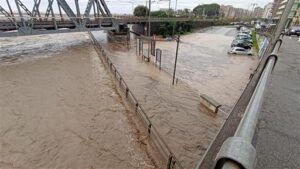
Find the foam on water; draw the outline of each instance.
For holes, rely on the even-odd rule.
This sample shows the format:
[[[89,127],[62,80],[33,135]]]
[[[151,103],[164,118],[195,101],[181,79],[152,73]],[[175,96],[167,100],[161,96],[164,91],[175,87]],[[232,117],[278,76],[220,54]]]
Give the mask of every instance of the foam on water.
[[[59,34],[55,34],[39,35],[28,36],[10,37],[0,38],[0,63],[14,63],[17,61],[31,59],[36,58],[47,57],[55,52],[60,51],[68,47],[78,45],[85,43],[90,42],[89,38],[87,33],[63,33]]]

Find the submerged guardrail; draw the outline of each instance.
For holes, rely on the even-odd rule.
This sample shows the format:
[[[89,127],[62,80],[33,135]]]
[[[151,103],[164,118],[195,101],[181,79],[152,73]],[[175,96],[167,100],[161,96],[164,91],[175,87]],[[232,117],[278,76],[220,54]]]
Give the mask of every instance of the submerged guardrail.
[[[135,112],[138,116],[145,126],[147,130],[149,138],[154,143],[155,147],[159,150],[161,154],[165,159],[166,168],[169,169],[183,169],[182,165],[180,163],[166,143],[157,130],[153,125],[153,124],[150,119],[145,112],[142,106],[138,101],[126,83],[114,64],[113,64],[111,60],[106,54],[104,50],[100,44],[93,35],[90,31],[88,32],[90,36],[94,46],[101,60],[104,64],[111,72],[114,76],[119,86],[124,93],[126,98],[131,106],[134,108]]]

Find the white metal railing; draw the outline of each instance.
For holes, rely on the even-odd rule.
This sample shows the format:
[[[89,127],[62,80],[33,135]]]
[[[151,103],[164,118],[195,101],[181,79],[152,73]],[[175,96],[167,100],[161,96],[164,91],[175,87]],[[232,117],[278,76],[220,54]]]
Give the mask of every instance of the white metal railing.
[[[268,82],[270,78],[278,57],[277,55],[282,43],[282,31],[285,27],[290,10],[295,0],[289,0],[287,4],[275,31],[271,43],[270,53],[267,58],[262,72],[253,94],[248,104],[243,117],[239,124],[237,129],[233,137],[228,138],[222,145],[216,158],[216,162],[215,169],[254,169],[256,162],[256,150],[252,144],[252,141],[255,133],[256,127],[263,102],[265,92],[267,88]]]

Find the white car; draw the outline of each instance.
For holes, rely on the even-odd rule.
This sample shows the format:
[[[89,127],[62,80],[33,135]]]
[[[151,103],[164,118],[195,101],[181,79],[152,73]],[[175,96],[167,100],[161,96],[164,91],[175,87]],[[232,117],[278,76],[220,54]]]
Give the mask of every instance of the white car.
[[[235,47],[231,48],[231,50],[227,53],[230,54],[245,55],[249,55],[249,56],[254,54],[249,50],[247,50],[241,47]]]

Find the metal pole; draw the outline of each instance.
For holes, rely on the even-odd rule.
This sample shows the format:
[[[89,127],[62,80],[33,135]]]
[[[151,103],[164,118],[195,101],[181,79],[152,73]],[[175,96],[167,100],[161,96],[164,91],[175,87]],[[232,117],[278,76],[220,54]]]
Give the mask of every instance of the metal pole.
[[[176,0],[175,9],[175,17],[177,13],[177,4],[178,0]]]
[[[180,35],[178,35],[177,42],[176,54],[175,59],[174,70],[173,74],[173,78],[172,85],[176,84],[175,83],[175,79],[176,71],[177,63],[178,51],[180,40]]]
[[[61,9],[61,7],[58,1],[57,0],[57,5],[58,7],[61,20],[62,21],[64,21]]]
[[[296,0],[288,0],[287,4],[284,11],[278,24],[272,39],[271,42],[271,46],[274,46],[277,40],[280,36],[284,28],[285,28],[287,19],[290,11],[295,1]]]
[[[214,168],[231,169],[240,169],[243,165],[243,168],[255,168],[256,151],[252,144],[252,141],[255,133],[256,127],[263,102],[265,92],[267,88],[268,82],[271,76],[272,71],[275,65],[277,54],[281,44],[278,40],[283,29],[287,21],[288,16],[289,12],[293,5],[295,0],[289,0],[287,4],[277,27],[276,31],[274,35],[274,39],[272,39],[274,43],[273,47],[272,52],[262,73],[258,83],[247,107],[245,111],[244,115],[233,137],[227,139],[223,144],[217,156],[217,166]],[[231,159],[230,161],[226,161],[223,165],[222,162],[225,159]]]
[[[151,24],[150,20],[151,14],[151,0],[149,0],[149,5],[148,20],[148,38],[149,36],[148,45],[148,59],[150,62],[150,45],[151,39],[150,41],[151,33]]]
[[[171,11],[171,0],[169,0],[169,6],[168,17],[170,17]]]

